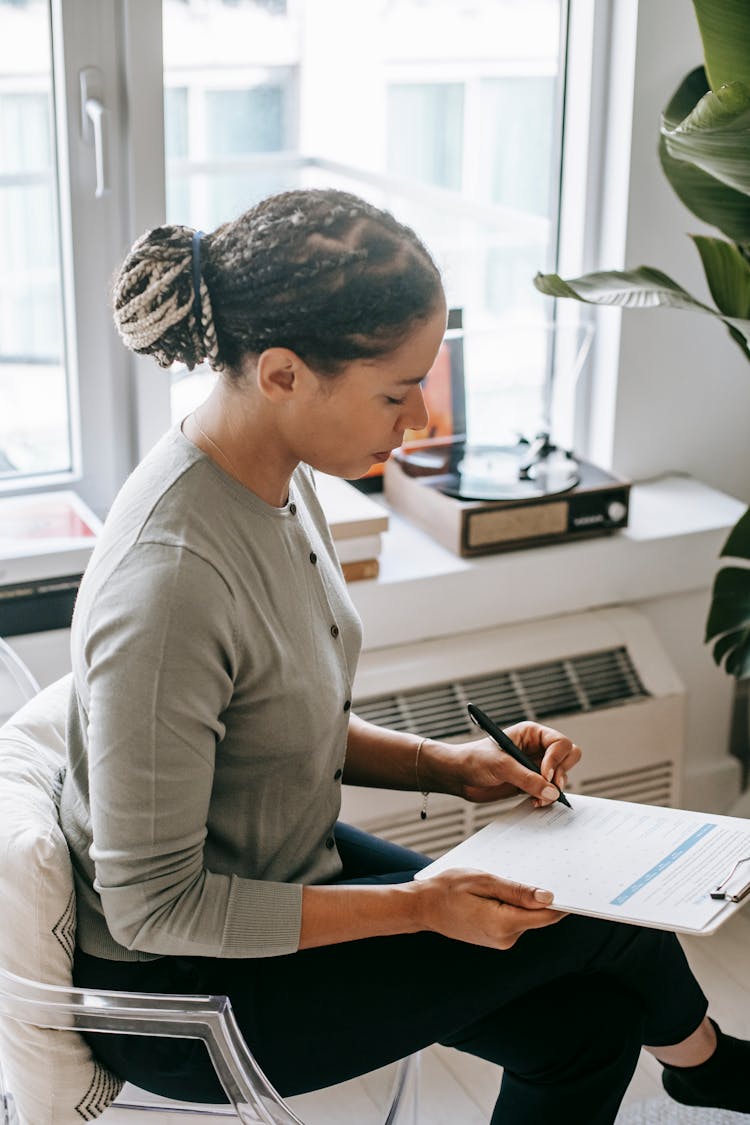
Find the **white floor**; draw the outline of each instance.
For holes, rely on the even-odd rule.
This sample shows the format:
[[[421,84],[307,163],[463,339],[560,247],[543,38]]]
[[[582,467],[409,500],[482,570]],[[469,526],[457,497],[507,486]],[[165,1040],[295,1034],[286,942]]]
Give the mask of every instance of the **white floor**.
[[[711,1002],[710,1012],[727,1032],[750,1039],[750,907],[739,913],[710,938],[685,938],[684,945],[690,962]],[[435,1047],[422,1054],[420,1084],[420,1125],[486,1125],[497,1093],[500,1069],[448,1048]],[[389,1069],[333,1089],[289,1100],[295,1111],[308,1125],[374,1125],[383,1121],[382,1108],[386,1102],[390,1079]],[[132,1112],[113,1107],[100,1119],[104,1125],[133,1125],[137,1120],[148,1121],[148,1125],[176,1125],[177,1121],[203,1125],[227,1124],[225,1113],[177,1114],[165,1111],[137,1117]],[[659,1065],[644,1051],[624,1104],[662,1093]]]

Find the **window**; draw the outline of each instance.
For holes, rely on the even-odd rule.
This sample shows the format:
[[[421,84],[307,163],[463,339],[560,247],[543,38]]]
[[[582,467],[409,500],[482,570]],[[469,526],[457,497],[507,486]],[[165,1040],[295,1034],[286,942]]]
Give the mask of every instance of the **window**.
[[[547,402],[553,343],[549,326],[554,307],[531,286],[534,271],[555,265],[558,234],[567,0],[174,0],[122,7],[117,0],[0,0],[0,392],[0,490],[74,484],[101,514],[129,469],[162,431],[206,393],[211,373],[174,371],[169,385],[150,360],[128,356],[115,336],[107,301],[112,272],[137,233],[166,220],[209,230],[271,192],[298,186],[330,185],[357,192],[388,208],[424,238],[443,270],[450,305],[464,309],[466,367],[472,381],[468,428],[474,440],[496,440],[536,428]],[[81,70],[92,67],[104,115],[101,147],[82,129]],[[97,160],[107,182],[96,192]]]
[[[45,0],[27,0],[26,4],[2,0],[0,7],[0,231],[0,475],[0,480],[22,476],[40,476],[70,470],[72,463],[64,340],[59,225],[59,199],[57,186],[49,14]]]
[[[561,150],[559,141],[564,70],[566,8],[563,0],[471,0],[376,0],[348,6],[326,0],[306,0],[273,12],[251,0],[239,0],[229,9],[216,0],[164,1],[168,219],[206,229],[244,209],[269,191],[324,183],[353,190],[388,208],[423,235],[444,271],[450,304],[463,309],[470,386],[467,418],[470,437],[480,442],[537,430],[543,425],[554,338],[548,327],[554,307],[532,288],[533,273],[555,261]],[[172,389],[172,418],[180,417],[207,392],[211,373],[176,371]],[[201,132],[201,122],[212,139],[196,161],[176,159],[174,137]],[[209,14],[213,33],[209,48],[200,32]],[[186,101],[174,101],[175,86],[188,87]]]
[[[392,175],[418,182],[460,191],[462,186],[464,136],[463,108],[464,104],[464,85],[456,82],[435,83],[391,84],[388,89],[388,106],[387,129],[388,143],[387,168]]]

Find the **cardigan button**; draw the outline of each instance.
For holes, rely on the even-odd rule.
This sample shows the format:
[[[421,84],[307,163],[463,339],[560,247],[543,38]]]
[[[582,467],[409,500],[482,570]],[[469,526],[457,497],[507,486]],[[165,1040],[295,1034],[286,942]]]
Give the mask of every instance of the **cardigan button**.
[[[314,552],[310,552],[309,557],[310,561],[314,566],[317,562],[317,556]]]
[[[335,773],[334,776],[334,780],[339,780],[342,776],[343,772],[341,768],[338,768]]]
[[[297,509],[297,505],[293,502],[289,504],[289,511],[291,515],[296,515]]]
[[[343,710],[345,713],[349,711],[351,707],[351,701],[347,699],[344,704],[343,706]]]
[[[332,637],[337,638],[339,635],[339,630],[337,625],[333,624],[330,629]]]
[[[325,842],[326,846],[329,850],[333,849],[335,845],[334,837],[328,837]]]

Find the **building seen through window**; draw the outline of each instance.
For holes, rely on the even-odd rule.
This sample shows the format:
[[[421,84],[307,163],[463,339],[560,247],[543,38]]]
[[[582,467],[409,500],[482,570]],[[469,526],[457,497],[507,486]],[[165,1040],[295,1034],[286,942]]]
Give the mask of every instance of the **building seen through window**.
[[[467,424],[473,439],[496,441],[538,428],[550,363],[552,306],[531,285],[536,270],[554,268],[560,183],[565,0],[191,0],[162,0],[163,60],[164,151],[146,152],[151,168],[164,169],[166,219],[209,231],[270,193],[300,186],[336,186],[364,196],[415,228],[442,268],[450,306],[464,310],[465,367],[470,384]],[[77,296],[62,285],[65,233],[60,228],[49,0],[0,0],[0,482],[71,469],[71,406],[89,393],[66,358],[65,305],[69,318]],[[174,371],[172,381],[172,418],[185,414],[206,391],[211,373]],[[130,144],[113,114],[111,148]],[[96,315],[107,316],[105,293]],[[152,139],[139,135],[141,150]],[[58,74],[57,97],[65,89]]]
[[[560,168],[561,0],[473,0],[469,3],[439,0],[302,0],[271,6],[244,0],[228,5],[219,0],[164,1],[164,39],[168,218],[207,230],[271,192],[301,186],[332,185],[352,190],[393,211],[424,238],[444,271],[450,305],[464,309],[466,369],[470,379],[468,422],[474,440],[492,440],[539,427],[549,363],[550,333],[536,330],[550,314],[550,307],[532,288],[533,273],[554,259]],[[206,374],[175,373],[172,414],[179,417],[205,392]]]

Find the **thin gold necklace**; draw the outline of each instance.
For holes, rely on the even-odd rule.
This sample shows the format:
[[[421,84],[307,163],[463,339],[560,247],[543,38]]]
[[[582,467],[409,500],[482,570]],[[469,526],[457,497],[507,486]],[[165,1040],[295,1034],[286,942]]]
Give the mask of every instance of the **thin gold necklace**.
[[[196,412],[192,412],[191,416],[194,423],[200,433],[219,455],[230,469],[232,474],[238,481],[242,481],[241,475],[232,461],[219,445],[207,434],[200,424],[197,417]]]

